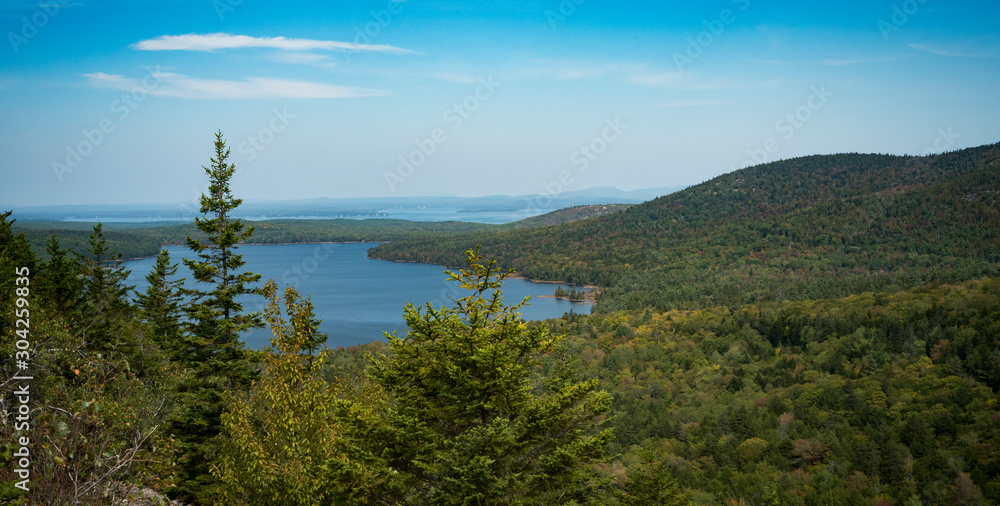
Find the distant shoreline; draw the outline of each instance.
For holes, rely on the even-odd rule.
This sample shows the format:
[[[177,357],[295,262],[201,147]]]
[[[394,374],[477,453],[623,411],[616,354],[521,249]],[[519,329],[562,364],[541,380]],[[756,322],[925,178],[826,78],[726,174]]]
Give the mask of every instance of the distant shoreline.
[[[271,246],[292,245],[315,244],[380,244],[386,241],[304,241],[302,242],[265,243],[243,243],[238,246]],[[124,258],[123,261],[130,261],[156,257],[158,253],[157,254],[138,257]],[[166,244],[161,246],[160,252],[164,248],[170,246],[186,246],[183,244]]]

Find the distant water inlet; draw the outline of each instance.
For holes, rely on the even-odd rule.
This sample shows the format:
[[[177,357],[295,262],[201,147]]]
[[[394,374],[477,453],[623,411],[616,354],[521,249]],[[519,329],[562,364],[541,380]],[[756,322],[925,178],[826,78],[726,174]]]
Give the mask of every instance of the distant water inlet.
[[[285,286],[293,286],[304,295],[310,295],[318,318],[322,320],[321,331],[329,335],[328,343],[330,347],[355,345],[383,339],[383,332],[397,332],[403,336],[407,328],[402,317],[405,304],[409,302],[419,306],[429,302],[435,307],[455,305],[453,301],[468,294],[447,280],[442,266],[412,263],[399,263],[368,259],[367,250],[375,244],[338,244],[244,245],[237,250],[246,262],[246,269],[262,275],[262,281],[274,278],[282,292]],[[522,309],[525,319],[538,320],[561,317],[566,312],[590,313],[590,306],[582,303],[551,297],[556,289],[570,290],[574,287],[549,283],[538,283],[514,277],[503,284],[503,296],[507,304],[518,303],[526,297],[532,298]],[[155,257],[125,262],[126,267],[132,271],[127,283],[134,284],[139,292],[145,291],[147,284],[145,277],[155,264]],[[257,349],[267,345],[271,334],[265,328],[246,333],[244,340],[248,347]],[[181,263],[181,258],[194,258],[194,254],[186,247],[167,247],[173,262]],[[262,297],[247,297],[242,300],[246,311],[261,311],[265,303]],[[184,277],[186,286],[193,286],[190,271],[182,265],[178,270],[178,277]]]

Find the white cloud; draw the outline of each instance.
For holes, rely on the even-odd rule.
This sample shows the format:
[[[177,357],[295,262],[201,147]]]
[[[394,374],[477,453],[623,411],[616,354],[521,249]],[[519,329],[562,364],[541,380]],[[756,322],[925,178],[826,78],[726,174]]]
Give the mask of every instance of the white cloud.
[[[123,76],[98,72],[83,75],[96,85],[130,92],[141,90],[151,95],[198,99],[249,99],[272,98],[322,99],[380,96],[389,95],[386,91],[295,80],[254,77],[239,81],[233,80],[223,80],[201,79],[168,72],[155,71],[144,79],[136,79]]]
[[[401,53],[414,53],[414,51],[384,44],[357,44],[348,42],[278,37],[255,37],[243,35],[234,35],[222,33],[201,35],[197,34],[175,35],[164,35],[136,43],[131,46],[133,49],[149,51],[194,51],[209,52],[221,49],[266,48],[290,51],[332,50]]]

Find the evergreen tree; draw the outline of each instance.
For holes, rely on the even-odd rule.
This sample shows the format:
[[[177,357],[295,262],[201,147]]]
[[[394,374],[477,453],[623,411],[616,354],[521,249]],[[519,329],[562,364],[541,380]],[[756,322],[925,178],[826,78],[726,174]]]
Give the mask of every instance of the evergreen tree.
[[[161,348],[176,357],[181,345],[180,341],[182,336],[181,305],[183,298],[183,278],[176,280],[169,279],[176,274],[178,264],[170,262],[170,254],[165,248],[158,254],[154,268],[146,277],[148,286],[144,294],[137,293],[137,303],[140,316],[150,327]]]
[[[651,450],[645,450],[640,454],[641,462],[631,467],[628,474],[628,480],[616,490],[615,494],[623,505],[634,506],[689,506],[693,504],[679,489],[665,464],[657,462]]]
[[[386,444],[392,467],[403,476],[405,494],[396,500],[410,504],[451,504],[550,503],[584,499],[592,492],[587,485],[594,481],[588,465],[601,455],[612,434],[602,428],[596,418],[610,410],[610,395],[596,389],[596,381],[575,382],[564,375],[543,374],[539,366],[542,356],[554,350],[561,339],[550,335],[546,326],[528,327],[517,312],[524,302],[514,306],[504,305],[499,287],[509,272],[501,272],[494,261],[483,263],[475,251],[466,252],[470,269],[447,275],[471,294],[456,301],[457,307],[436,309],[428,304],[420,310],[409,304],[403,314],[409,328],[406,338],[388,335],[391,354],[373,364],[373,376],[387,391],[396,410],[389,417],[396,430]]]
[[[98,349],[115,346],[124,336],[111,331],[113,323],[129,313],[131,309],[128,299],[128,293],[135,287],[124,284],[131,271],[124,269],[120,255],[108,249],[101,224],[97,223],[91,232],[87,254],[83,260],[83,336]]]
[[[229,371],[231,363],[243,360],[243,346],[239,339],[239,332],[264,326],[260,313],[242,314],[242,304],[237,301],[238,296],[261,293],[250,285],[260,280],[260,274],[238,271],[245,263],[240,255],[235,253],[239,243],[253,235],[254,227],[245,227],[240,219],[230,215],[243,201],[232,196],[228,183],[236,170],[235,164],[227,163],[230,152],[220,132],[216,132],[215,153],[210,167],[203,167],[210,180],[209,194],[202,194],[200,199],[202,216],[195,218],[195,224],[207,237],[208,243],[203,243],[200,238],[187,237],[187,246],[198,255],[198,260],[184,259],[184,263],[192,272],[195,281],[212,285],[212,290],[189,289],[184,292],[196,299],[187,309],[192,333],[197,341],[186,361],[190,364],[207,365],[212,372]],[[243,377],[240,382],[248,386],[250,377]]]
[[[21,276],[16,273],[16,269],[28,268],[29,274],[29,279],[33,279],[36,267],[36,261],[24,233],[14,234],[12,226],[16,220],[8,220],[13,211],[0,212],[0,289],[3,296],[0,296],[0,308],[3,312],[0,316],[0,335],[6,336],[6,330],[14,324],[15,314],[12,308],[14,304],[14,298],[10,296],[18,286],[16,279]],[[29,285],[29,294],[34,288]]]
[[[61,248],[57,236],[53,234],[46,243],[46,250],[49,258],[41,267],[38,277],[38,287],[37,291],[42,299],[46,300],[48,304],[60,314],[69,317],[79,302],[83,285],[80,276],[82,269],[79,263],[69,258],[69,250]]]
[[[210,474],[209,465],[216,451],[226,393],[248,389],[256,376],[248,353],[239,338],[242,331],[264,326],[260,313],[244,313],[238,296],[262,293],[251,285],[259,280],[260,275],[248,271],[240,272],[245,263],[236,251],[238,244],[253,235],[253,227],[245,227],[240,219],[233,218],[231,214],[243,201],[232,196],[229,183],[235,172],[235,164],[228,163],[230,151],[219,131],[214,144],[215,152],[210,167],[203,167],[209,178],[209,193],[201,196],[201,211],[204,215],[195,219],[196,227],[207,236],[207,244],[198,238],[187,236],[187,244],[198,256],[197,260],[184,259],[184,263],[192,272],[195,281],[212,286],[210,291],[194,288],[183,291],[194,300],[185,308],[188,330],[178,357],[188,374],[180,382],[177,400],[179,408],[171,421],[171,430],[178,439],[180,449],[183,454],[177,483],[172,493],[175,497],[200,503],[214,503],[221,494],[220,482]]]

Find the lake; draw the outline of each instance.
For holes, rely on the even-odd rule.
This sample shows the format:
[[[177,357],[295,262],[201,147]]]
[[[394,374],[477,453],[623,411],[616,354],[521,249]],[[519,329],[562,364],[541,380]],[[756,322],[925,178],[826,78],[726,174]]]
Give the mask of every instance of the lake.
[[[465,296],[466,292],[447,282],[443,266],[412,263],[399,263],[369,259],[366,251],[376,244],[338,244],[242,245],[237,250],[246,262],[245,269],[261,274],[262,280],[275,279],[281,293],[287,285],[294,286],[302,295],[311,294],[317,317],[322,320],[320,330],[329,335],[328,347],[350,346],[383,339],[383,331],[396,332],[404,336],[406,327],[402,317],[405,303],[411,302],[418,306],[430,301],[435,307],[453,306],[452,300]],[[532,298],[522,311],[526,320],[537,320],[561,317],[565,312],[590,313],[590,305],[537,296],[553,294],[560,284],[534,282],[522,279],[508,279],[503,286],[504,301],[509,305],[519,302],[526,296]],[[155,263],[155,257],[126,261],[125,268],[132,270],[127,283],[136,285],[136,291],[144,292],[147,285],[145,278]],[[248,347],[256,349],[268,345],[271,334],[264,328],[244,334],[244,341]],[[185,246],[167,247],[173,262],[180,263],[180,258],[195,258],[194,254]],[[243,300],[245,311],[259,311],[265,306],[263,297],[248,297]],[[183,264],[177,270],[178,277],[184,277],[186,286],[192,285],[190,272]]]

